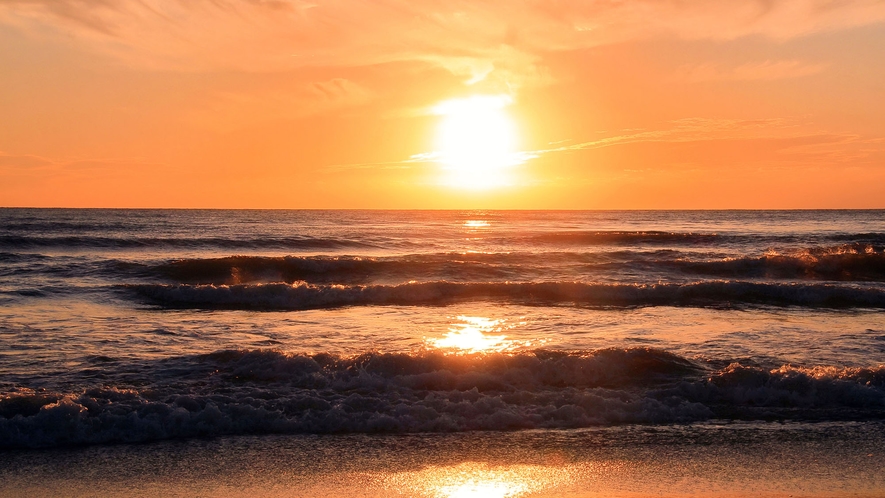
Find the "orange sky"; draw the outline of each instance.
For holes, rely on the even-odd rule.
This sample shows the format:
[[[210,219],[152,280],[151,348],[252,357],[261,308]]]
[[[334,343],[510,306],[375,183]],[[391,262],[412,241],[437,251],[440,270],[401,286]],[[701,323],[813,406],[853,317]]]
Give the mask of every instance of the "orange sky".
[[[885,208],[885,2],[843,0],[625,1],[231,0],[4,0],[0,5],[0,206],[311,208]],[[508,184],[486,189],[462,189],[440,180],[445,167],[437,151],[441,116],[432,111],[440,102],[477,95],[507,97],[506,114],[517,132],[520,163],[507,166]]]

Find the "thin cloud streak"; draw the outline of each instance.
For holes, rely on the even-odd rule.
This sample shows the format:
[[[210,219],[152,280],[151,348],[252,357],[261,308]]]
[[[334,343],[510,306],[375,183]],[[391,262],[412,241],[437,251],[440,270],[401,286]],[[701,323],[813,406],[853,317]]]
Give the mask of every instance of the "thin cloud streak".
[[[674,79],[689,82],[728,81],[767,81],[797,78],[818,74],[827,69],[827,64],[805,62],[797,60],[766,60],[759,62],[750,62],[733,67],[725,67],[714,63],[686,65],[679,68]]]
[[[799,124],[776,118],[751,120],[688,118],[672,122],[672,128],[653,130],[623,130],[633,132],[557,147],[518,152],[520,163],[552,154],[574,152],[643,143],[683,143],[733,140],[756,141],[778,141],[784,144],[778,149],[786,155],[827,156],[829,160],[842,163],[854,160],[859,160],[885,152],[885,139],[851,134],[810,133],[806,130],[801,130]],[[396,167],[405,169],[414,164],[434,164],[440,161],[443,154],[433,151],[414,154],[405,160],[370,163],[338,164],[323,168],[328,171],[345,171],[349,169],[368,169],[380,166],[389,169]],[[563,143],[571,140],[567,139],[556,142]]]

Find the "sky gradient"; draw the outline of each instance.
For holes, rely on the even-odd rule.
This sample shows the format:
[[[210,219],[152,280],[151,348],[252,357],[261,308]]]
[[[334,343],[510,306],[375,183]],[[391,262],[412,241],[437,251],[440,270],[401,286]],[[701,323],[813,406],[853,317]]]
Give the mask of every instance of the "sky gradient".
[[[885,2],[804,0],[666,1],[538,1],[316,0],[4,0],[0,12],[0,206],[286,208],[542,208],[572,209],[885,208]],[[439,150],[442,103],[477,96],[499,99],[513,134],[519,161],[500,166],[508,180],[488,188],[461,188],[444,180],[445,161]]]

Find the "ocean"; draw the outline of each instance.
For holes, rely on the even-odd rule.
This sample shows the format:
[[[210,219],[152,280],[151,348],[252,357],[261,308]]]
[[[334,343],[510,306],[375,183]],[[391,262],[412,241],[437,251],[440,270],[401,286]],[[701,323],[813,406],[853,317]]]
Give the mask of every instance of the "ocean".
[[[885,211],[352,211],[1,209],[0,214],[0,483],[3,496],[68,494],[287,496],[885,496]]]

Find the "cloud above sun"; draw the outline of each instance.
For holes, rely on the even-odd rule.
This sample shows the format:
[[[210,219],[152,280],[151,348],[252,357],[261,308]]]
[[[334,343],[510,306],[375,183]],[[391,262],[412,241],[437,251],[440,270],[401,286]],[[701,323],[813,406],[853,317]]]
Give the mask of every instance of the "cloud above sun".
[[[184,71],[219,70],[276,71],[305,66],[345,66],[410,61],[439,65],[474,83],[494,76],[503,83],[520,84],[525,81],[543,81],[543,72],[538,66],[542,54],[552,51],[565,51],[664,35],[690,39],[726,40],[752,35],[783,39],[885,21],[885,3],[867,0],[828,2],[817,0],[741,0],[730,2],[689,1],[665,2],[654,0],[565,2],[561,1],[511,1],[345,0],[315,1],[293,0],[8,0],[0,5],[0,20],[41,33],[73,37],[136,67]]]

